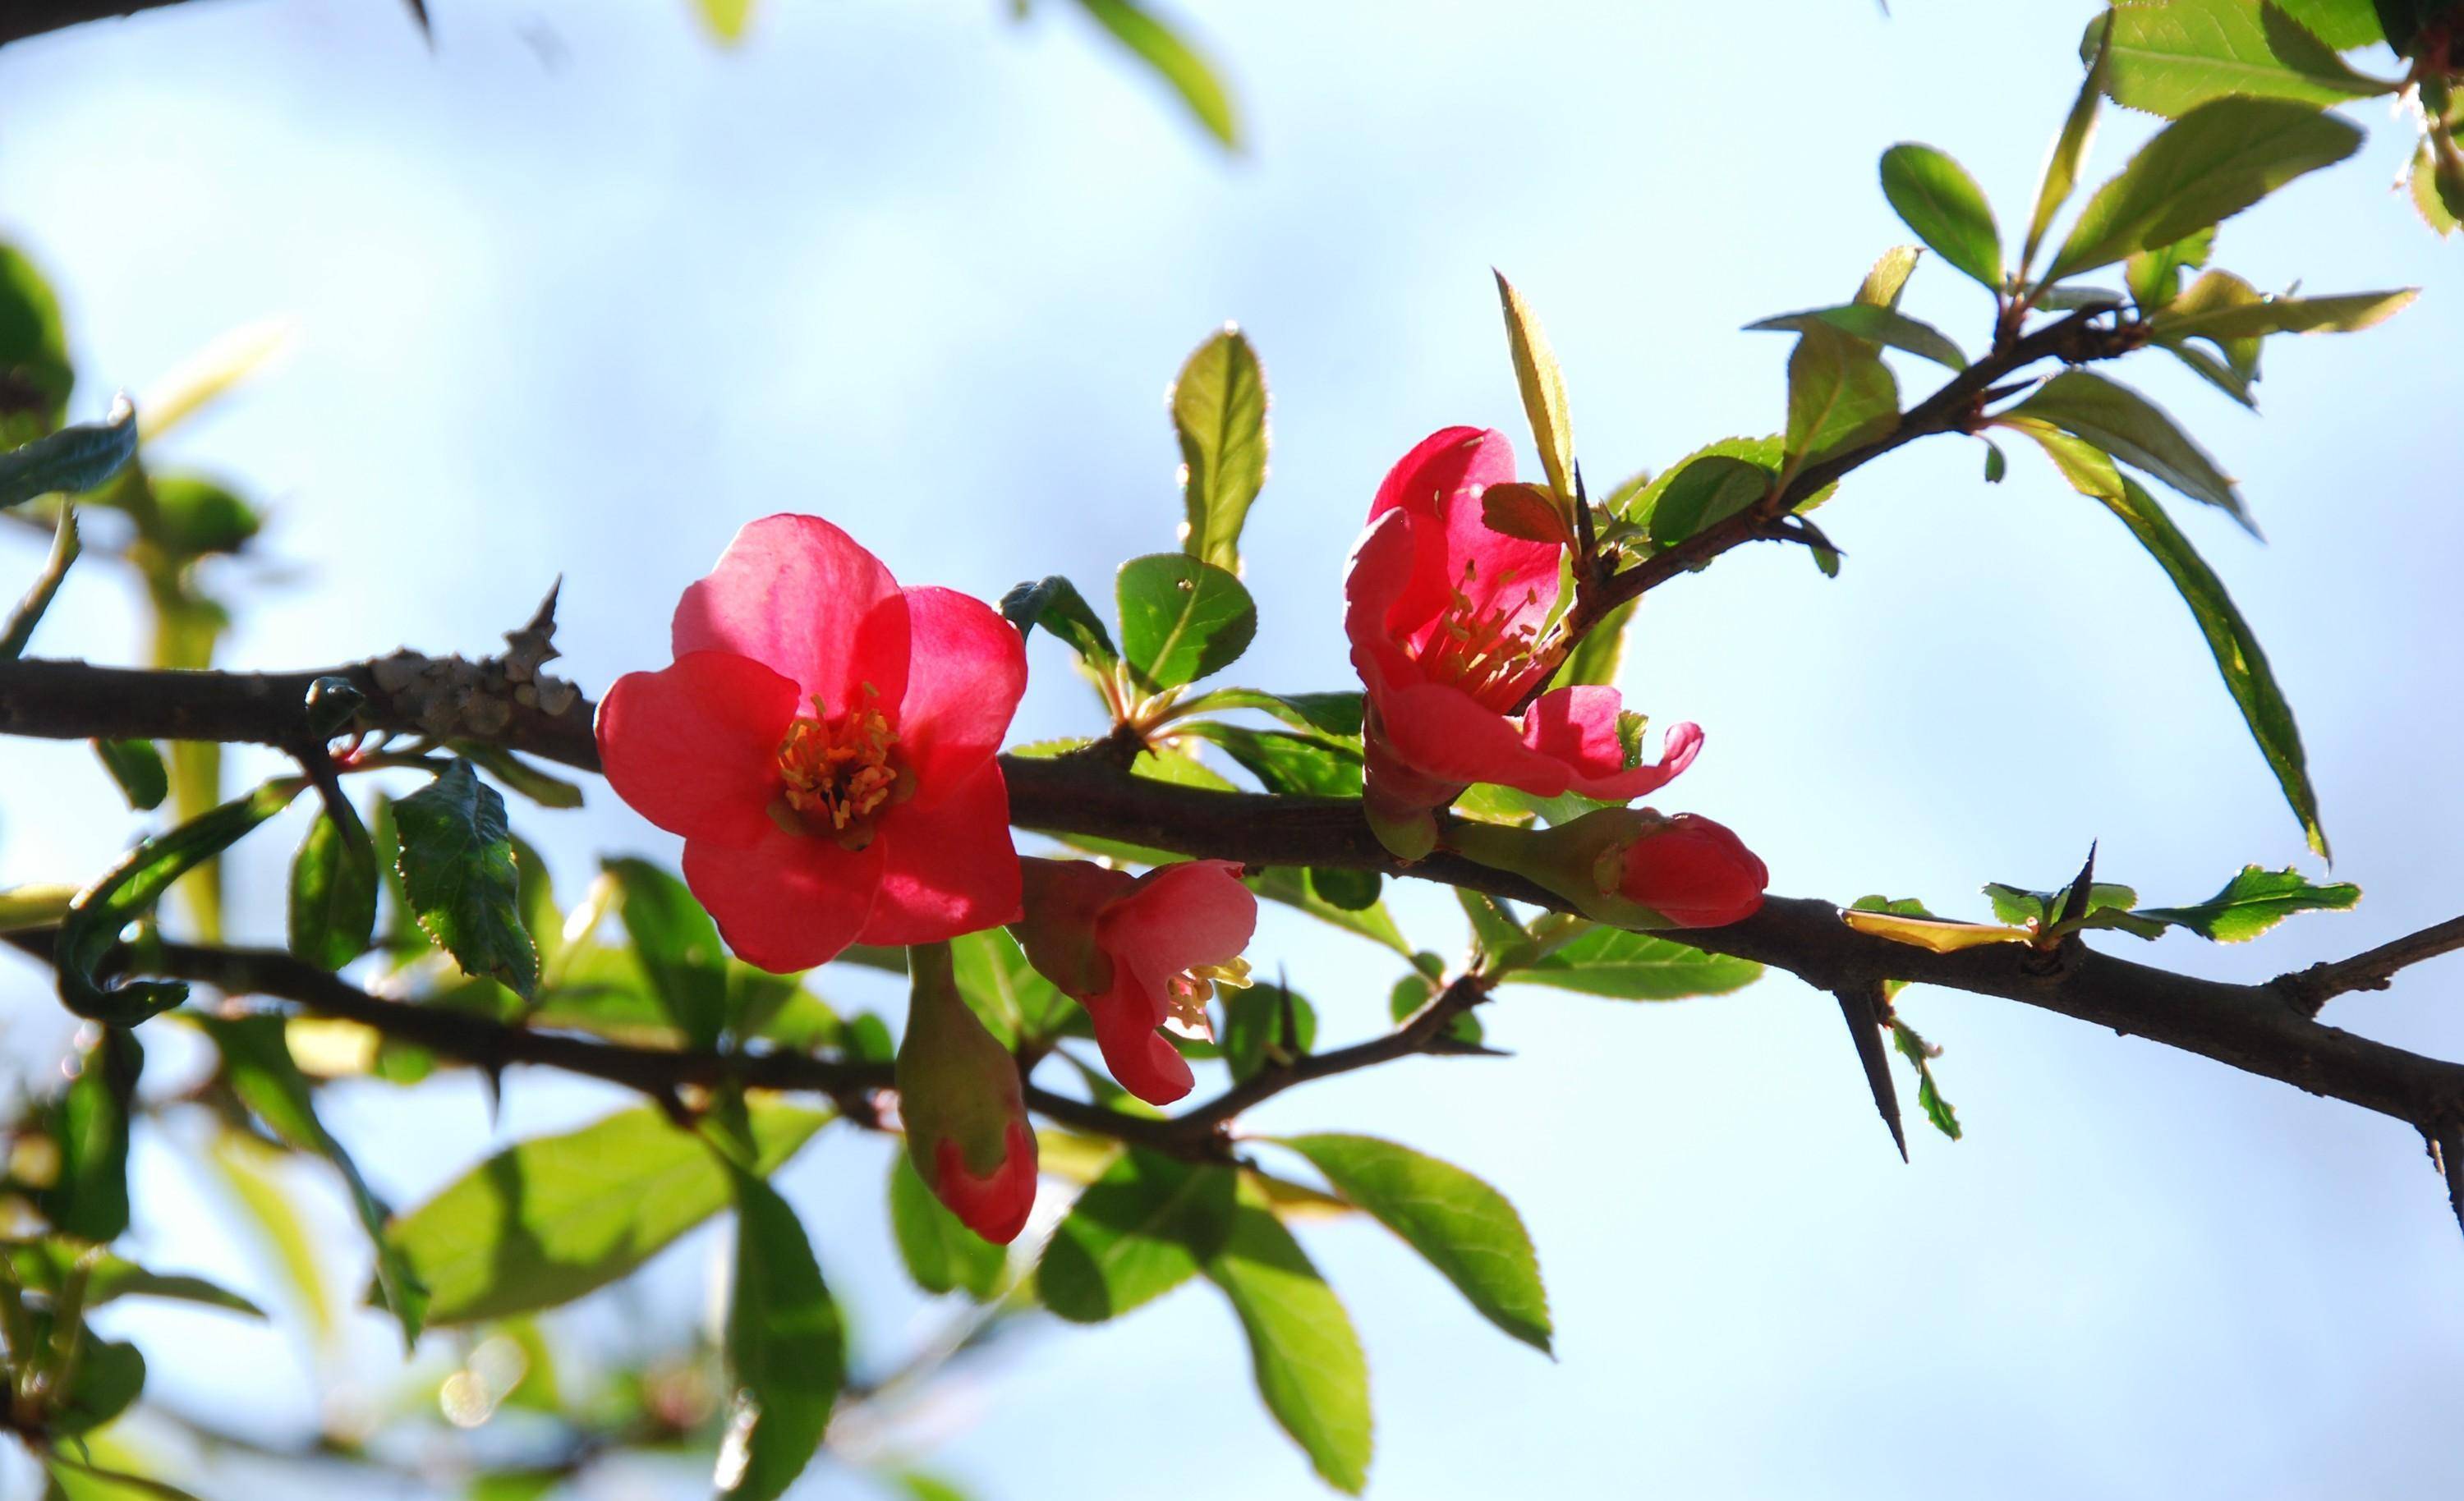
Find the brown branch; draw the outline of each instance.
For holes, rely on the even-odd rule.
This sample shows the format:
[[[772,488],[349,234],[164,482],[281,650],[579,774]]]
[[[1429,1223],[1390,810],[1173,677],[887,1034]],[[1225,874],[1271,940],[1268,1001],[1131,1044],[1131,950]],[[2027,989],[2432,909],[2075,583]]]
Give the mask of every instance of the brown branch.
[[[0,45],[94,21],[119,18],[185,2],[181,0],[11,0],[0,8]]]
[[[2422,929],[2342,961],[2320,963],[2299,972],[2284,974],[2276,983],[2306,1015],[2316,1016],[2329,999],[2356,990],[2387,989],[2396,970],[2464,947],[2464,916]]]
[[[1990,946],[1941,955],[1848,929],[1831,903],[1773,896],[1747,922],[1685,934],[1693,946],[1782,968],[1827,992],[1894,978],[2021,1002],[2144,1037],[2392,1117],[2431,1133],[2464,1117],[2464,1066],[2417,1055],[2319,1023],[2275,983],[2248,987],[2169,972],[2089,949],[2075,939],[2050,957],[2023,946]],[[1003,758],[1014,823],[1032,830],[1097,837],[1250,864],[1357,868],[1441,881],[1560,910],[1564,903],[1520,879],[1446,853],[1406,867],[1369,832],[1355,801],[1211,791],[1129,776],[1092,757]],[[0,732],[71,738],[199,736],[283,746],[297,734],[305,688],[320,672],[264,675],[125,669],[39,660],[0,663]],[[493,663],[441,664],[407,655],[389,660],[392,680],[453,666],[442,709],[499,722],[495,732],[460,734],[582,769],[596,768],[588,702],[578,697],[555,712],[488,696]],[[375,682],[373,663],[330,670],[375,688],[362,721],[372,728],[419,731],[416,714],[439,706]],[[1063,1097],[1045,1096],[1036,1106],[1062,1122],[1172,1144],[1168,1122],[1111,1126],[1130,1120]],[[800,1065],[781,1060],[759,1065],[786,1080]],[[569,686],[542,679],[532,685],[541,693]]]

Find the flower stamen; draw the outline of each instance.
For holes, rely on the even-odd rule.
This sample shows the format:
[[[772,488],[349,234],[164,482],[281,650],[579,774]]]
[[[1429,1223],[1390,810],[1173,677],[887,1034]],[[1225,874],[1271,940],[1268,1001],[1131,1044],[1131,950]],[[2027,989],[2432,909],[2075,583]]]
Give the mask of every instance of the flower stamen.
[[[899,737],[880,709],[870,702],[878,694],[869,683],[864,685],[865,705],[833,720],[817,698],[813,702],[815,715],[792,720],[777,752],[785,809],[810,832],[830,834],[855,849],[869,841],[869,817],[898,795],[908,774],[892,763],[891,751]]]

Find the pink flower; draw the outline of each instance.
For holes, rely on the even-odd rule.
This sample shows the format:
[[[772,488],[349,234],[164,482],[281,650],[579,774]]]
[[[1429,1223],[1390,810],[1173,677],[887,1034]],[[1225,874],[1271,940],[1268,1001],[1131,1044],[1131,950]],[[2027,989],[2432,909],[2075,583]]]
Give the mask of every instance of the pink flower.
[[[1555,670],[1556,654],[1541,652],[1542,637],[1558,604],[1566,543],[1529,540],[1491,530],[1483,520],[1482,492],[1514,478],[1511,446],[1499,432],[1450,426],[1424,440],[1397,464],[1380,486],[1346,577],[1347,627],[1353,663],[1367,689],[1366,760],[1368,810],[1383,839],[1409,859],[1425,853],[1436,834],[1428,814],[1448,804],[1471,782],[1498,783],[1544,797],[1572,792],[1608,802],[1646,795],[1686,769],[1701,747],[1702,732],[1682,723],[1667,730],[1661,763],[1629,766],[1618,729],[1621,699],[1614,687],[1570,686],[1540,694],[1517,722],[1507,717]]]
[[[1710,927],[1741,921],[1760,909],[1770,877],[1766,866],[1730,829],[1701,816],[1681,813],[1630,842],[1615,859],[1613,874],[1618,895],[1660,915],[1674,927]]]
[[[835,526],[813,516],[780,514],[742,527],[710,576],[687,588],[672,618],[673,664],[619,678],[600,705],[596,729],[605,776],[618,794],[656,825],[686,838],[682,873],[733,948],[749,962],[781,973],[818,966],[855,942],[890,946],[937,941],[1008,921],[1020,904],[1019,864],[1009,834],[1006,788],[994,756],[1022,695],[1026,672],[1020,635],[986,604],[944,588],[902,588],[880,561]]]
[[[1124,1089],[1151,1104],[1167,1104],[1187,1095],[1195,1080],[1188,1063],[1160,1032],[1169,1021],[1203,1035],[1208,1025],[1204,1007],[1215,984],[1246,985],[1247,967],[1240,958],[1255,929],[1257,899],[1238,879],[1239,866],[1225,860],[1200,859],[1167,865],[1137,878],[1086,861],[1025,860],[1023,912],[1014,929],[1032,965],[1088,1010],[1106,1063]]]

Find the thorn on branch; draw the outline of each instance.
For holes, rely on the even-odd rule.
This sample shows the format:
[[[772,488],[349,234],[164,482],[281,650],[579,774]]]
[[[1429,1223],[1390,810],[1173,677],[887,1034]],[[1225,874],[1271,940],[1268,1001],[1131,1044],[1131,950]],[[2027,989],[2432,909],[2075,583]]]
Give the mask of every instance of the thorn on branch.
[[[1888,1004],[1880,980],[1842,988],[1835,992],[1855,1044],[1869,1090],[1903,1163],[1910,1160],[1883,1037],[1884,1019]]]

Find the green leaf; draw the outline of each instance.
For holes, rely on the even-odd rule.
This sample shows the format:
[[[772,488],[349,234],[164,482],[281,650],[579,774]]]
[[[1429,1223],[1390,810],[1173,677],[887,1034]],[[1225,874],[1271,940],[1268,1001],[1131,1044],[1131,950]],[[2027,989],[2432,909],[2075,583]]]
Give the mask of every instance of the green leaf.
[[[2140,908],[2134,915],[2190,930],[2216,943],[2238,943],[2256,937],[2289,916],[2307,910],[2348,910],[2360,901],[2360,887],[2347,883],[2315,885],[2292,868],[2273,872],[2251,864],[2207,901],[2186,907]]]
[[[1257,616],[1253,600],[1236,576],[1221,568],[1179,554],[1160,554],[1133,559],[1122,566],[1115,583],[1124,658],[1140,688],[1150,693],[1190,683],[1226,667],[1245,650],[1256,631]]]
[[[1747,459],[1708,453],[1683,464],[1657,491],[1648,522],[1652,541],[1660,547],[1671,547],[1748,509],[1768,494],[1773,477],[1768,469]]]
[[[2170,304],[2178,294],[2181,271],[2205,266],[2210,258],[2217,230],[2212,225],[2171,244],[2133,253],[2124,262],[2124,281],[2143,317]]]
[[[168,774],[160,751],[149,739],[97,739],[90,742],[96,753],[121,791],[133,810],[149,811],[159,806],[169,794]]]
[[[1896,427],[1900,419],[1897,383],[1872,345],[1818,322],[1803,330],[1789,361],[1789,396],[1784,471],[1792,473],[1827,455],[1881,440]]]
[[[2096,24],[2088,53],[2086,73],[2078,95],[2047,156],[2023,246],[2019,272],[2022,277],[2033,264],[2052,219],[2076,188],[2079,170],[2093,137],[2110,60],[2106,31],[2101,23]]]
[[[988,1301],[999,1290],[1006,1265],[1006,1251],[979,1237],[935,1198],[918,1175],[906,1152],[893,1153],[890,1180],[890,1214],[893,1236],[910,1276],[926,1292],[940,1294],[962,1291],[978,1302]]]
[[[2190,296],[2150,320],[2150,337],[2162,340],[2197,337],[2219,340],[2244,338],[2287,332],[2354,332],[2375,326],[2409,306],[2418,294],[2418,288],[2314,297],[2274,297],[2252,303],[2211,306],[2194,305]]]
[[[80,1344],[73,1379],[57,1408],[49,1416],[46,1425],[50,1434],[71,1439],[101,1427],[129,1408],[143,1392],[146,1371],[144,1360],[136,1346],[122,1341],[97,1338],[89,1332]]]
[[[59,307],[51,287],[31,261],[14,250],[0,244],[0,445],[13,446],[60,425],[74,381]]]
[[[1937,148],[1918,143],[1902,143],[1887,150],[1881,159],[1881,182],[1885,196],[1898,215],[1924,243],[1956,268],[1991,290],[2000,290],[2005,280],[1998,230],[1984,192],[1961,165]]]
[[[2409,170],[2408,187],[2417,212],[2427,225],[2442,237],[2452,234],[2464,220],[2464,205],[2451,206],[2449,199],[2453,196],[2441,183],[2438,157],[2430,141],[2426,140],[2416,146]]]
[[[1074,1003],[1030,965],[1017,941],[1001,928],[994,927],[950,940],[956,977],[962,997],[1001,1045],[1014,1049],[1021,1040],[1040,1040],[1057,1033],[1068,1022]]]
[[[1317,1033],[1316,1009],[1305,997],[1279,985],[1261,983],[1228,993],[1222,1003],[1225,1020],[1221,1051],[1235,1082],[1245,1082],[1272,1062],[1287,1063],[1308,1055],[1314,1047]]]
[[[2227,98],[2201,104],[2163,130],[2090,199],[2045,275],[2049,282],[2121,260],[2132,252],[2166,245],[2238,213],[2296,178],[2353,154],[2363,134],[2342,119],[2289,100]]]
[[[132,1098],[143,1064],[143,1050],[129,1031],[107,1027],[78,1059],[78,1072],[49,1114],[49,1129],[60,1158],[54,1184],[37,1194],[37,1201],[54,1229],[61,1234],[95,1244],[107,1243],[126,1231],[130,1219],[127,1167]]]
[[[1199,123],[1225,147],[1238,150],[1242,144],[1240,127],[1232,98],[1210,63],[1176,32],[1136,0],[1079,0],[1089,15],[1172,87]]]
[[[1279,1140],[1308,1159],[1344,1198],[1372,1214],[1409,1244],[1455,1286],[1481,1314],[1509,1336],[1549,1354],[1551,1332],[1546,1296],[1532,1245],[1519,1214],[1501,1193],[1462,1168],[1391,1142],[1360,1135],[1315,1134]]]
[[[1898,308],[1904,287],[1922,253],[1920,247],[1900,244],[1887,250],[1876,262],[1860,284],[1854,300],[1859,304],[1893,310]]]
[[[1614,685],[1620,668],[1626,632],[1639,600],[1630,600],[1604,615],[1575,644],[1550,682],[1551,689],[1572,685]]]
[[[123,398],[116,402],[107,422],[73,424],[0,453],[0,511],[52,492],[78,493],[100,486],[135,455],[138,438],[134,408]]]
[[[1260,1191],[1244,1185],[1224,1247],[1206,1263],[1205,1272],[1230,1301],[1250,1345],[1255,1381],[1268,1410],[1309,1457],[1318,1474],[1335,1489],[1355,1495],[1365,1487],[1373,1442],[1367,1366],[1348,1315],[1296,1241],[1260,1200]]]
[[[401,1325],[406,1352],[413,1346],[423,1326],[430,1295],[409,1258],[388,1233],[389,1210],[364,1181],[347,1150],[327,1131],[316,1114],[311,1088],[289,1051],[283,1017],[257,1013],[239,1017],[199,1016],[196,1022],[209,1034],[222,1057],[225,1075],[234,1092],[275,1135],[297,1150],[321,1155],[342,1175],[363,1226],[377,1249],[376,1278],[383,1300]]]
[[[1574,498],[1574,449],[1570,412],[1562,374],[1535,314],[1502,273],[1493,272],[1501,299],[1518,387],[1549,483],[1562,504],[1571,505]]]
[[[1639,487],[1615,514],[1632,526],[1648,533],[1655,511],[1676,476],[1694,461],[1710,456],[1734,457],[1755,464],[1776,477],[1781,466],[1785,442],[1779,434],[1757,438],[1732,437],[1706,444]],[[1796,509],[1801,512],[1815,509],[1836,492],[1836,481],[1800,502]]]
[[[1617,999],[1664,1001],[1734,992],[1761,977],[1763,966],[1751,961],[1708,953],[1664,937],[1602,925],[1591,928],[1512,973],[1509,982],[1537,984]]]
[[[1261,731],[1221,722],[1198,720],[1185,726],[1190,734],[1211,741],[1258,779],[1266,792],[1282,794],[1345,797],[1359,797],[1363,779],[1363,759],[1358,750],[1313,735],[1281,731]]]
[[[2007,475],[2007,458],[2002,449],[1988,440],[1979,440],[1985,443],[1987,454],[1984,467],[1984,478],[1988,484],[2000,484]]]
[[[680,879],[639,858],[605,859],[602,869],[618,883],[618,910],[635,959],[665,1012],[692,1049],[705,1050],[715,1046],[729,1020],[727,957],[715,924]]]
[[[24,1290],[56,1297],[75,1271],[81,1270],[85,1278],[83,1304],[87,1309],[121,1296],[142,1296],[209,1306],[262,1318],[265,1313],[248,1299],[196,1275],[157,1273],[121,1256],[55,1239],[6,1245],[5,1251],[18,1283]]]
[[[1314,730],[1337,737],[1358,738],[1363,729],[1364,696],[1357,691],[1287,694],[1274,694],[1249,688],[1229,687],[1211,690],[1182,705],[1183,712],[1193,715],[1240,708],[1262,710],[1297,729]]]
[[[1969,362],[1956,344],[1935,327],[1888,308],[1859,302],[1774,316],[1747,325],[1749,331],[1800,331],[1816,321],[1860,339],[1920,356],[1956,371],[1964,371]]]
[[[2004,416],[2040,419],[2091,443],[2110,454],[2159,478],[2191,497],[2222,509],[2256,534],[2232,480],[2164,412],[2135,391],[2087,371],[2072,369],[2055,377]]]
[[[1037,1295],[1050,1311],[1072,1322],[1092,1323],[1119,1316],[1191,1279],[1206,1260],[1223,1248],[1233,1220],[1236,1174],[1227,1168],[1187,1163],[1131,1148],[1081,1194],[1045,1250],[1036,1273]]]
[[[733,1294],[726,1330],[726,1361],[737,1389],[727,1438],[722,1446],[715,1482],[717,1495],[748,1501],[775,1501],[805,1468],[818,1448],[845,1380],[846,1338],[837,1306],[825,1283],[807,1236],[790,1206],[762,1180],[730,1164],[726,1168],[738,1210]]]
[[[389,1237],[430,1291],[429,1322],[454,1326],[503,1318],[564,1304],[624,1275],[730,1203],[730,1181],[720,1162],[695,1136],[673,1125],[659,1109],[645,1105],[617,1113],[577,1130],[520,1142],[491,1158],[398,1220]],[[827,1112],[758,1099],[747,1103],[759,1168],[767,1173],[782,1164],[831,1118]]]
[[[1470,926],[1475,952],[1483,962],[1483,968],[1493,973],[1507,973],[1537,957],[1539,949],[1521,921],[1497,898],[1463,887],[1457,887],[1454,894]]]
[[[62,1003],[75,1014],[112,1025],[132,1026],[185,1001],[189,989],[184,982],[134,981],[104,987],[96,974],[126,925],[147,912],[179,876],[225,849],[290,804],[303,785],[297,779],[277,779],[161,835],[143,841],[75,899],[61,924],[54,953]]]
[[[1326,902],[1311,890],[1300,868],[1286,866],[1250,868],[1243,881],[1258,895],[1294,908],[1319,920],[1374,941],[1409,959],[1415,952],[1381,902],[1367,908],[1347,908]]]
[[[1941,1049],[1929,1044],[1903,1022],[1894,1019],[1890,1028],[1895,1048],[1914,1066],[1919,1077],[1919,1099],[1921,1107],[1930,1123],[1945,1136],[1954,1141],[1961,1139],[1963,1133],[1954,1110],[1939,1091],[1930,1067],[1930,1060],[1939,1055]]]
[[[1375,906],[1381,899],[1384,878],[1375,870],[1335,867],[1310,867],[1307,873],[1308,888],[1322,902],[1347,912],[1361,912]]]
[[[2317,107],[2395,91],[2396,84],[2362,76],[2277,4],[2249,0],[2165,0],[2114,7],[2110,12],[2108,93],[2120,103],[2172,119],[2214,98],[2235,96],[2289,100]]]
[[[754,8],[754,0],[694,0],[695,8],[712,36],[722,44],[732,45],[740,41],[746,33]]]
[[[2247,407],[2255,409],[2255,400],[2248,380],[2208,351],[2180,342],[2160,346],[2203,379]]]
[[[541,807],[560,810],[579,809],[583,803],[583,794],[579,785],[548,772],[506,750],[470,741],[451,742],[452,752],[473,762],[500,784]]]
[[[394,813],[400,844],[397,864],[407,903],[422,929],[471,975],[492,977],[527,999],[536,992],[539,956],[522,924],[518,903],[518,879],[501,795],[479,780],[470,761],[457,758],[429,785],[395,803]]]
[[[1039,624],[1067,644],[1095,672],[1109,676],[1120,658],[1104,624],[1072,583],[1061,576],[1048,576],[1043,579],[1015,586],[1001,599],[1001,612],[1023,636]]]
[[[1228,325],[1194,351],[1174,384],[1169,402],[1183,460],[1183,489],[1187,521],[1182,546],[1190,555],[1230,572],[1239,569],[1238,542],[1246,514],[1266,478],[1269,442],[1267,424],[1268,398],[1261,367],[1251,345],[1236,327]]]
[[[338,825],[330,810],[320,811],[296,854],[290,873],[288,940],[291,953],[306,962],[331,971],[354,961],[371,946],[377,910],[379,882],[373,843],[347,803],[341,805],[349,826]]]
[[[261,529],[262,519],[253,507],[228,489],[208,479],[187,474],[148,475],[144,484],[153,503],[153,512],[143,528],[148,539],[177,558],[238,553]]]
[[[2326,45],[2344,52],[2385,39],[2385,33],[2373,0],[2280,0],[2280,8]]]

